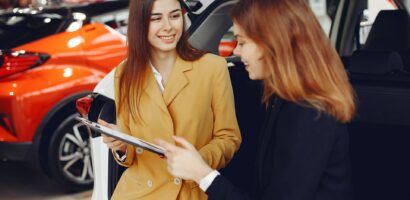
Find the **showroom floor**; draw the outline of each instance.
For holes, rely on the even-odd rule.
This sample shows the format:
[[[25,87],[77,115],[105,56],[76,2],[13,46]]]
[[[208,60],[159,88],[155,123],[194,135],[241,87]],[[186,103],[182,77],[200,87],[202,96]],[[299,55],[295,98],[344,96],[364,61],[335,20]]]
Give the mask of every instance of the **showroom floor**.
[[[72,194],[68,194],[63,190],[53,183],[47,176],[37,172],[34,170],[26,166],[25,163],[17,162],[6,162],[0,161],[0,200],[90,200],[92,191],[87,191],[79,193]]]

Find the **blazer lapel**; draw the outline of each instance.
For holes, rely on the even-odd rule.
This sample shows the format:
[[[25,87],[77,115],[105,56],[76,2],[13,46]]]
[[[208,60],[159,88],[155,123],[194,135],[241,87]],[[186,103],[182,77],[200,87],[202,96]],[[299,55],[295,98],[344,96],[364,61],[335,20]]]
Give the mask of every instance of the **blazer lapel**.
[[[168,111],[163,99],[160,89],[155,79],[151,69],[150,67],[147,71],[147,78],[145,82],[144,90],[148,95],[164,112],[168,113]]]
[[[263,131],[259,139],[259,147],[257,155],[258,156],[256,161],[257,165],[258,173],[258,183],[261,183],[263,176],[263,169],[265,158],[267,153],[273,151],[275,147],[269,146],[272,137],[275,137],[275,133],[276,121],[279,112],[283,103],[283,100],[278,97],[271,97],[269,105],[270,106],[269,111],[266,116],[264,127],[262,131]]]
[[[189,81],[185,73],[186,72],[192,69],[192,62],[186,61],[185,61],[181,58],[178,56],[174,65],[168,81],[165,87],[165,89],[163,93],[163,98],[165,102],[166,106],[169,106],[170,104],[181,91],[182,90],[189,84]]]

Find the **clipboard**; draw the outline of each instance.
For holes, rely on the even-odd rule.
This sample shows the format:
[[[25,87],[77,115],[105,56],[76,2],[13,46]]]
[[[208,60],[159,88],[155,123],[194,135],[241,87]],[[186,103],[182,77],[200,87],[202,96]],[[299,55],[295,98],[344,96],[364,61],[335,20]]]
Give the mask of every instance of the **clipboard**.
[[[148,142],[138,138],[131,136],[120,131],[109,128],[98,124],[82,117],[76,117],[76,119],[89,127],[94,130],[100,133],[114,138],[135,146],[140,147],[144,149],[157,154],[164,158],[165,155],[165,149],[157,145]]]

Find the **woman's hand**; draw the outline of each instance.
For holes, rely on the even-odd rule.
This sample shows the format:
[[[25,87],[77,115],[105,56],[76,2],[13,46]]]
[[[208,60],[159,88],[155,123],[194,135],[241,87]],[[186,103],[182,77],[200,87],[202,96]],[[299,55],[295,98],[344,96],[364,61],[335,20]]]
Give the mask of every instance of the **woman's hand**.
[[[108,148],[112,149],[112,150],[117,152],[118,151],[122,153],[123,154],[125,154],[127,146],[128,145],[124,142],[108,136],[101,134],[104,143],[107,144]],[[104,120],[98,119],[97,122],[99,124],[106,127],[113,129],[118,129],[115,125],[105,122]]]
[[[168,167],[168,171],[175,177],[179,177],[186,180],[192,180],[198,183],[203,178],[211,172],[213,171],[205,162],[202,158],[198,151],[196,150],[194,146],[184,139],[180,137],[174,136],[173,135],[173,139],[182,147],[178,147],[165,141],[156,138],[158,144],[166,149],[165,155],[167,160]]]

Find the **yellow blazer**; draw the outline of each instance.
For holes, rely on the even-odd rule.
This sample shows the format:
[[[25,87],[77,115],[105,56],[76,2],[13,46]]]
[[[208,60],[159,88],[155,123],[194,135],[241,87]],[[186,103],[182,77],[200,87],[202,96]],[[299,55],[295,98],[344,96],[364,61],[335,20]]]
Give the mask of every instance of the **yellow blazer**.
[[[129,113],[123,113],[117,117],[117,123],[123,131],[137,137],[155,143],[154,138],[160,138],[172,143],[175,143],[170,136],[175,135],[185,138],[197,148],[204,159],[212,168],[219,169],[225,166],[232,158],[234,154],[238,149],[241,142],[241,137],[236,118],[232,88],[225,59],[211,54],[207,54],[198,60],[193,62],[185,61],[178,57],[162,94],[152,73],[148,73],[141,98],[139,111],[145,123],[135,123]],[[182,180],[174,177],[169,174],[165,160],[150,152],[128,145],[126,161],[122,162],[116,161],[121,165],[129,167],[123,174],[113,194],[112,199],[125,200],[131,199],[158,200],[178,199],[183,200],[198,200],[207,199],[207,195],[203,192],[195,182]],[[118,94],[118,80],[122,65],[119,65],[116,71],[116,94]]]

